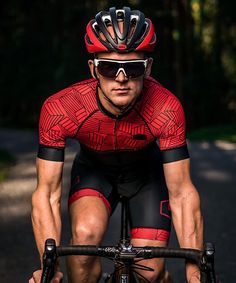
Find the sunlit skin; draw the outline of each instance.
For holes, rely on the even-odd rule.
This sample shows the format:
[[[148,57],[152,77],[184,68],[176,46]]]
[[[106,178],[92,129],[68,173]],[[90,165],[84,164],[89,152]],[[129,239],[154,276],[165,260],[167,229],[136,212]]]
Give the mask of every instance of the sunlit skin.
[[[143,81],[144,77],[149,76],[151,72],[152,62],[152,58],[149,58],[148,65],[146,69],[145,74],[139,77],[131,79],[127,78],[124,73],[120,71],[117,77],[113,79],[107,78],[101,75],[98,71],[94,64],[93,60],[89,60],[88,62],[92,76],[95,78],[97,77],[99,81],[100,86],[98,90],[99,99],[106,110],[115,115],[119,115],[123,112],[113,105],[105,98],[104,93],[116,106],[124,107],[134,103],[139,95],[141,94],[143,87]],[[140,52],[133,52],[121,54],[114,52],[109,53],[101,53],[97,54],[97,58],[100,59],[126,60],[146,59],[144,53]],[[97,73],[95,77],[94,71]]]

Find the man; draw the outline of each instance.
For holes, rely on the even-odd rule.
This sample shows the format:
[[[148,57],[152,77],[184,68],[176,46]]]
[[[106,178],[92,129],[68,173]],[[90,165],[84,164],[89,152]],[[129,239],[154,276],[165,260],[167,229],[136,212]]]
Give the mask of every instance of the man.
[[[190,162],[186,143],[184,114],[180,103],[177,98],[150,76],[153,60],[146,55],[154,49],[156,38],[152,22],[139,11],[132,11],[127,6],[121,9],[110,8],[108,12],[101,12],[88,24],[85,39],[88,52],[94,53],[94,59],[88,62],[93,79],[73,85],[48,98],[42,108],[39,127],[40,143],[37,161],[38,184],[32,198],[32,223],[39,252],[42,257],[44,243],[47,238],[54,238],[59,245],[61,229],[60,204],[65,141],[67,137],[74,138],[79,141],[81,149],[73,164],[71,186],[68,203],[71,221],[72,244],[85,244],[100,245],[107,227],[109,219],[121,195],[128,197],[131,222],[131,238],[134,246],[167,246],[170,232],[170,222],[171,214],[178,239],[181,247],[202,249],[203,241],[203,228],[199,196],[191,180],[189,170]],[[101,265],[99,259],[94,257],[75,257],[68,258],[68,274],[70,282],[97,282],[101,274]],[[152,282],[172,282],[167,272],[164,271],[164,259],[145,260],[145,265],[154,268],[154,272],[142,271],[142,275]],[[200,276],[198,268],[190,263],[186,263],[186,272],[188,283],[200,283]],[[58,282],[62,277],[59,265],[52,282]],[[39,282],[41,271],[36,271],[29,282]]]

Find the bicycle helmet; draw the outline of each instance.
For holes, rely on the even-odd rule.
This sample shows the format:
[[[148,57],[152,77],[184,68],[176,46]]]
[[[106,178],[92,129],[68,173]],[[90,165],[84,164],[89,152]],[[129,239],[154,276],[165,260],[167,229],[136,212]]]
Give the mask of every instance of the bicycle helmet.
[[[128,7],[124,7],[121,9],[117,9],[113,7],[106,11],[102,11],[97,14],[94,19],[89,22],[86,29],[85,41],[87,50],[89,53],[104,52],[115,52],[122,53],[134,51],[146,51],[150,52],[154,50],[156,39],[156,35],[154,31],[154,27],[150,19],[145,18],[144,14],[138,10],[132,10]]]

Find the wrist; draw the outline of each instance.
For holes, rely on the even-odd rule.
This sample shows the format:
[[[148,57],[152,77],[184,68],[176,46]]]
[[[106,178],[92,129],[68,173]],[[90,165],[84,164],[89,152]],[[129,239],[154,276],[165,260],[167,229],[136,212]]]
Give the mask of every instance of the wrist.
[[[200,282],[201,278],[201,273],[199,267],[195,264],[188,262],[186,262],[186,272],[187,282],[190,283],[196,283]]]

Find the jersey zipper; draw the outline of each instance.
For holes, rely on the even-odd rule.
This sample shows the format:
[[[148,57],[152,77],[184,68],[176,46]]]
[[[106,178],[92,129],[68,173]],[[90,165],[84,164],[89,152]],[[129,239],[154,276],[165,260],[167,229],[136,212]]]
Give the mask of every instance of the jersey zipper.
[[[121,168],[122,168],[122,162],[118,146],[118,139],[117,134],[119,127],[120,123],[119,119],[116,119],[114,128],[115,142],[115,146],[114,144],[115,149],[115,153],[114,156],[116,157],[116,161],[118,166],[118,177],[117,177],[119,182],[122,182],[123,180],[123,176]]]
[[[114,147],[115,151],[118,147],[117,134],[117,130],[119,126],[119,120],[117,119],[115,120],[114,133],[114,141],[115,139]]]

